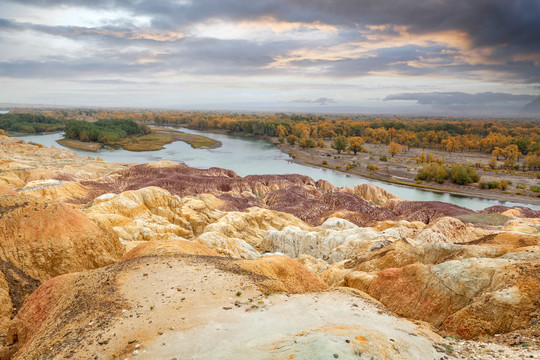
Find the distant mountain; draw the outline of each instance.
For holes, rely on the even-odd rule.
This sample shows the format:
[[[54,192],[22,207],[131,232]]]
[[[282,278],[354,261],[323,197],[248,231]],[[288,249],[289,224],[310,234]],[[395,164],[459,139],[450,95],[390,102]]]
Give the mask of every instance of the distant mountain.
[[[529,115],[536,115],[540,116],[540,96],[528,104],[523,107],[522,112]]]

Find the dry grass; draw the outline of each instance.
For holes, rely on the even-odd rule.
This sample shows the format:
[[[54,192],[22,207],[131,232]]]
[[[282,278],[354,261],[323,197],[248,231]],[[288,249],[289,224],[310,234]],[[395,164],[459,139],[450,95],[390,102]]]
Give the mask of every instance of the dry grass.
[[[164,144],[168,144],[176,140],[172,137],[167,135],[161,134],[150,134],[131,138],[124,139],[119,145],[123,147],[125,150],[134,151],[153,151],[162,149]]]
[[[98,152],[99,150],[102,146],[102,144],[98,143],[88,142],[84,142],[76,140],[66,139],[60,139],[62,140],[57,140],[57,143],[63,146],[70,148],[76,149],[93,152]]]
[[[210,138],[204,136],[184,133],[178,130],[164,129],[158,129],[158,133],[173,137],[177,140],[185,142],[189,144],[193,148],[203,148],[201,147],[209,148],[213,148],[221,146],[220,142]]]
[[[505,224],[510,218],[510,217],[497,213],[485,214],[481,214],[473,213],[471,214],[467,214],[456,216],[457,218],[466,223],[469,223],[481,225],[488,225],[501,226]]]

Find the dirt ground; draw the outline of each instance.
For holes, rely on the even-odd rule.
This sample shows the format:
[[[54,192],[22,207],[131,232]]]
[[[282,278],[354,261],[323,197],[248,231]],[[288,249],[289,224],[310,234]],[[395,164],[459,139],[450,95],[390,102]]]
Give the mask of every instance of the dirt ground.
[[[418,187],[426,187],[442,191],[504,201],[509,201],[540,205],[540,198],[528,188],[532,185],[540,185],[540,181],[533,172],[511,171],[502,170],[494,171],[485,171],[482,166],[487,165],[491,158],[489,154],[477,152],[450,152],[429,149],[411,148],[402,154],[391,157],[387,152],[388,145],[363,144],[367,152],[355,154],[346,152],[339,153],[330,147],[331,142],[327,140],[325,148],[302,148],[297,145],[293,146],[286,144],[278,144],[283,151],[293,156],[296,162],[308,165],[321,166],[370,178]],[[481,176],[481,181],[495,181],[507,180],[511,182],[506,191],[499,189],[480,189],[477,183],[464,186],[455,184],[448,180],[441,185],[434,181],[418,184],[414,181],[418,171],[424,164],[418,164],[413,158],[419,158],[422,152],[428,155],[433,154],[435,159],[443,158],[446,163],[453,164],[457,163],[464,164],[483,164],[476,172]],[[377,165],[379,169],[371,173],[367,168],[368,164]],[[346,168],[346,164],[355,164],[358,166],[347,170]],[[379,159],[384,154],[389,159],[385,162]],[[517,185],[524,185],[527,189],[517,189]]]

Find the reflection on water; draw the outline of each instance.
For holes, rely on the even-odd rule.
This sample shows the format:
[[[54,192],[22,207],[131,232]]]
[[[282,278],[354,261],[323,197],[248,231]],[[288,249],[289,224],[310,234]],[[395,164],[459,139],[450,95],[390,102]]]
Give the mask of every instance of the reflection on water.
[[[144,163],[162,160],[170,160],[184,163],[192,167],[200,168],[219,167],[233,170],[241,176],[252,174],[278,174],[295,173],[309,176],[314,179],[324,179],[337,186],[346,186],[353,187],[357,184],[368,183],[380,186],[406,200],[441,201],[447,202],[477,210],[483,209],[489,206],[503,204],[508,206],[525,204],[508,202],[504,203],[493,200],[489,200],[416,189],[363,178],[359,176],[346,174],[328,169],[307,166],[294,163],[287,154],[282,153],[279,149],[267,141],[246,137],[222,134],[206,133],[188,129],[181,129],[187,133],[198,134],[210,137],[221,142],[222,146],[215,149],[194,149],[188,144],[178,141],[165,145],[165,148],[159,151],[133,152],[122,150],[110,150],[104,149],[97,153],[75,150],[78,155],[83,156],[100,157],[107,161],[112,161],[138,163]],[[64,148],[55,141],[62,138],[64,134],[57,134],[21,136],[25,141],[32,141],[47,146],[52,146]],[[535,209],[539,206],[524,205]]]

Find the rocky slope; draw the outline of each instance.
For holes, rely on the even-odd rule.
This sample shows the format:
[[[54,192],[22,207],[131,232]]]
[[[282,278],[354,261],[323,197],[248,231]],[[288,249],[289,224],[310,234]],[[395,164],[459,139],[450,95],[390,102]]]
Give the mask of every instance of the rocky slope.
[[[0,359],[69,358],[211,358],[287,359],[368,358],[380,359],[501,358],[539,357],[540,259],[540,212],[525,208],[492,207],[480,212],[445,203],[404,201],[370,184],[338,189],[328,182],[299,175],[266,175],[241,177],[231,171],[218,168],[201,170],[166,161],[142,165],[107,163],[78,157],[68,151],[28,144],[0,135],[0,275]]]
[[[18,359],[32,359],[42,356],[49,358],[107,358],[111,357],[151,359],[160,358],[201,358],[224,359],[238,358],[261,359],[315,359],[364,357],[406,359],[441,358],[445,347],[434,347],[443,340],[426,328],[388,314],[376,304],[353,292],[337,291],[319,292],[326,287],[315,275],[290,259],[281,257],[240,262],[217,257],[205,257],[176,254],[135,258],[94,271],[66,275],[46,282],[29,298],[9,329],[7,340],[11,345],[4,348],[2,355]],[[270,294],[286,289],[288,295]],[[305,309],[315,316],[304,316]]]

